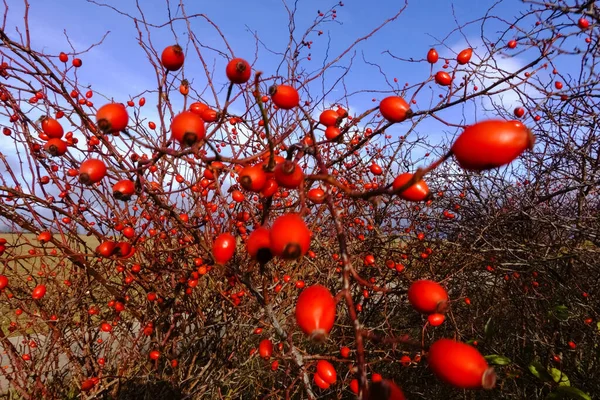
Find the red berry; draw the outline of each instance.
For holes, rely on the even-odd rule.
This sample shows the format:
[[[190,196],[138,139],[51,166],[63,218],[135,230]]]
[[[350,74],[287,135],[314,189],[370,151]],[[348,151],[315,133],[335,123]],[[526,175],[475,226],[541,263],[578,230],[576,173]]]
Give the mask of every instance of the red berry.
[[[590,21],[583,17],[578,20],[578,27],[583,30],[588,29],[590,25]]]
[[[471,389],[483,388],[488,389],[494,387],[496,379],[495,373],[493,368],[488,366],[487,362],[477,349],[467,344],[448,339],[441,339],[434,343],[430,348],[428,356],[429,366],[438,378],[458,388]]]
[[[335,322],[336,310],[336,306],[334,298],[328,289],[321,285],[316,284],[307,288],[299,295],[296,305],[295,315],[297,323],[304,333],[316,340],[324,340],[331,330]]]
[[[447,308],[448,295],[445,289],[437,283],[429,280],[420,280],[414,282],[410,287],[408,291],[408,297],[409,301],[415,310],[426,314],[442,312]]]

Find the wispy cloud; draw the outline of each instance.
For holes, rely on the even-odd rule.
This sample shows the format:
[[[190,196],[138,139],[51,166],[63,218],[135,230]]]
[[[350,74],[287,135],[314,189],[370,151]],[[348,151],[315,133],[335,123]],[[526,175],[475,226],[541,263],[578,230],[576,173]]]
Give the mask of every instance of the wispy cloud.
[[[525,66],[527,62],[523,58],[514,56],[502,56],[496,53],[490,60],[485,44],[478,38],[470,38],[468,42],[474,48],[473,63],[475,65],[479,64],[482,58],[486,58],[486,64],[482,67],[478,67],[476,79],[467,82],[471,89],[477,84],[479,91],[483,90],[512,74]],[[493,95],[488,95],[480,97],[482,108],[477,111],[482,111],[486,115],[494,116],[497,114],[493,109],[501,108],[511,112],[516,107],[523,105],[523,100],[518,91],[514,89],[512,85],[516,82],[514,81],[508,81],[497,86],[492,91]],[[458,53],[467,47],[465,40],[450,47],[453,52]],[[456,75],[454,82],[461,82],[468,73],[461,72]],[[523,86],[518,88],[520,92],[527,93],[527,86]]]

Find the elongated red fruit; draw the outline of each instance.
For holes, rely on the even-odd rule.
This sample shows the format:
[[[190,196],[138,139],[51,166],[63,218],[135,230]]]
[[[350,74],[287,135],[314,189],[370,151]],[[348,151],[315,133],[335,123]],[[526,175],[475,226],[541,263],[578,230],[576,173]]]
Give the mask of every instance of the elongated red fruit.
[[[271,250],[273,255],[286,259],[295,259],[307,253],[310,245],[311,233],[300,215],[291,213],[282,215],[275,220],[271,228],[270,235]]]
[[[413,282],[408,291],[408,298],[413,308],[419,312],[426,314],[444,312],[447,307],[448,295],[445,289],[436,282],[428,280],[419,280],[414,282]]]
[[[251,68],[248,62],[241,58],[233,58],[227,65],[226,70],[226,74],[229,80],[233,83],[241,84],[246,82],[250,79],[251,75]]]
[[[427,200],[430,195],[430,191],[425,181],[421,179],[398,194],[404,200],[417,202]],[[408,183],[412,179],[413,175],[412,173],[404,173],[397,176],[393,182],[393,190],[398,190]]]
[[[298,298],[296,305],[295,315],[297,323],[304,333],[308,335],[313,339],[318,341],[325,339],[331,330],[334,324],[336,313],[336,306],[334,298],[328,289],[321,285],[317,284],[304,289]]]
[[[274,85],[270,87],[269,91],[274,104],[281,109],[288,110],[298,106],[300,101],[298,93],[296,89],[291,86],[287,85]]]
[[[317,364],[317,373],[323,380],[329,384],[333,384],[337,381],[337,376],[335,368],[332,364],[325,360],[320,360]]]
[[[99,182],[103,179],[107,172],[107,168],[103,161],[98,159],[87,159],[81,163],[79,171],[79,181],[84,184],[93,184]]]
[[[391,96],[383,99],[380,104],[380,111],[383,117],[389,121],[394,123],[401,122],[412,115],[412,111],[410,110],[410,106],[403,98],[396,96]]]
[[[223,233],[216,237],[213,243],[212,249],[213,257],[216,263],[224,265],[233,258],[236,248],[236,239],[232,234],[228,233]]]
[[[467,64],[470,60],[473,52],[471,48],[467,48],[459,53],[457,57],[457,62],[462,65]]]
[[[269,339],[264,339],[260,342],[259,347],[259,354],[262,358],[267,359],[271,357],[273,350],[273,344],[271,340]]]
[[[324,390],[328,389],[330,386],[330,384],[325,381],[318,373],[315,373],[313,377],[315,384],[320,388]]]
[[[439,56],[437,51],[433,48],[429,50],[427,54],[427,60],[430,64],[434,64],[439,60]]]
[[[0,275],[0,291],[5,289],[8,286],[9,282],[8,278],[4,275]]]
[[[482,388],[489,389],[495,387],[496,377],[493,367],[490,367],[484,357],[480,354],[478,350],[467,344],[448,339],[442,339],[435,342],[430,348],[428,356],[428,362],[431,369],[438,378],[455,387],[466,389],[478,389]]]
[[[270,230],[264,227],[260,227],[255,230],[249,235],[246,243],[246,247],[249,254],[252,259],[255,259],[262,263],[268,262],[272,257],[270,246],[271,242],[270,237]]]
[[[46,286],[42,284],[36,286],[32,292],[32,298],[36,300],[38,300],[44,297],[46,293]]]
[[[535,138],[532,134],[520,121],[486,120],[467,127],[454,143],[451,149],[459,165],[464,169],[478,171],[496,168],[510,163],[526,150],[533,148]]]

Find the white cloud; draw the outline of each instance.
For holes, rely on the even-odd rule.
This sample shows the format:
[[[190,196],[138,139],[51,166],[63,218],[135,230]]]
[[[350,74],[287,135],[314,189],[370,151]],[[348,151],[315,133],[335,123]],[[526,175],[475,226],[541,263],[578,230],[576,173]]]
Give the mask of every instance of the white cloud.
[[[457,72],[454,82],[461,82],[468,73],[464,71],[471,71],[475,68],[477,68],[475,79],[468,82],[469,90],[472,90],[473,86],[478,86],[478,90],[482,91],[524,67],[528,63],[525,59],[516,56],[512,57],[503,55],[498,52],[496,52],[491,59],[487,48],[479,38],[471,38],[467,41],[462,41],[451,46],[451,50],[457,54],[469,46],[468,42],[474,50],[471,63],[460,67],[461,72]],[[526,99],[522,99],[518,91],[513,89],[513,85],[518,84],[523,77],[522,73],[521,75],[510,80],[495,87],[491,91],[491,95],[486,95],[478,98],[483,109],[490,111],[493,116],[497,116],[493,108],[502,108],[511,113],[514,108],[522,106]],[[519,91],[526,94],[531,92],[528,85],[520,85]],[[481,65],[482,59],[487,60]],[[481,109],[477,111],[485,111]]]

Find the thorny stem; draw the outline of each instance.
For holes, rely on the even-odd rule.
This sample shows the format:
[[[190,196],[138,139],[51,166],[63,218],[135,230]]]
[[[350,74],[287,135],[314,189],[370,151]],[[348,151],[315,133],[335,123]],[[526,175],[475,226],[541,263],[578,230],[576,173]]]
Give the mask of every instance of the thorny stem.
[[[261,71],[256,71],[255,76],[254,95],[259,108],[264,125],[265,135],[268,143],[269,151],[269,160],[267,168],[270,171],[272,171],[275,165],[275,159],[274,146],[273,141],[271,137],[270,130],[269,120],[267,112],[262,101],[262,96],[260,92],[260,87],[259,85],[260,81]]]
[[[333,220],[340,252],[340,256],[343,264],[342,285],[342,290],[349,315],[354,327],[357,352],[357,362],[359,385],[360,387],[359,396],[361,400],[367,388],[366,369],[363,338],[361,333],[362,327],[357,315],[351,292],[351,277],[353,269],[348,253],[346,234],[333,200],[332,196],[326,194],[325,200],[329,211]],[[327,175],[327,168],[320,155],[318,149],[314,148],[314,156],[321,174]],[[313,147],[316,142],[312,120],[303,109],[302,109],[309,122],[309,131],[312,141]]]

